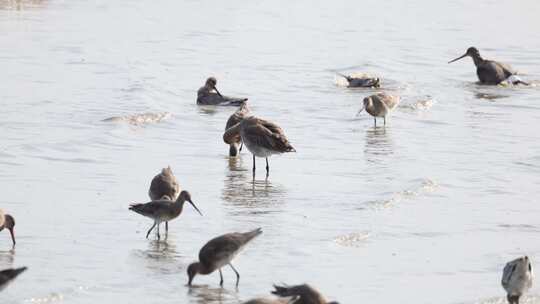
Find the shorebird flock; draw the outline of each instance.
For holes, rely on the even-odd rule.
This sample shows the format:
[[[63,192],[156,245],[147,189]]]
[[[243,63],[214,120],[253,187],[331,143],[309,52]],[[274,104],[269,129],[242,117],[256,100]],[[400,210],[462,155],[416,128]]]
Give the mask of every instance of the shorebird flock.
[[[270,171],[268,158],[272,155],[296,151],[287,138],[282,128],[275,123],[253,115],[248,106],[246,98],[238,98],[223,96],[217,88],[217,79],[211,76],[197,92],[197,104],[207,106],[235,106],[239,108],[227,119],[222,139],[229,147],[229,157],[239,157],[244,146],[253,156],[253,179],[256,172],[256,158],[265,158],[267,179]],[[157,240],[161,241],[160,225],[165,222],[165,241],[168,237],[169,223],[182,215],[184,205],[187,201],[202,217],[203,214],[192,200],[191,195],[187,190],[182,190],[171,168],[162,168],[160,173],[152,178],[148,192],[150,202],[131,204],[128,209],[152,220],[152,225],[146,233],[147,240],[155,228]],[[224,286],[222,270],[226,265],[235,273],[237,289],[240,282],[240,273],[232,264],[233,259],[250,243],[264,232],[260,227],[248,232],[234,232],[215,237],[202,246],[198,255],[198,261],[190,264],[187,268],[187,285],[191,287],[196,275],[209,275],[217,270],[220,276],[219,286]],[[349,88],[376,88],[380,91],[363,99],[359,115],[364,111],[373,117],[375,127],[377,127],[377,118],[382,118],[386,127],[386,117],[400,104],[400,97],[388,93],[383,90],[380,78],[367,76],[355,77],[337,73],[341,77],[345,78]],[[515,85],[530,85],[517,77],[517,73],[508,65],[495,61],[483,59],[476,48],[470,47],[465,54],[449,62],[454,62],[466,57],[471,57],[477,69],[477,76],[481,84],[494,85],[506,84]],[[508,304],[519,304],[519,299],[532,287],[533,275],[532,266],[529,257],[523,256],[509,262],[504,266],[501,284],[507,294]],[[338,302],[328,302],[322,294],[310,285],[274,285],[273,298],[255,298],[243,304],[272,304],[285,303],[308,304],[334,304]],[[13,216],[5,213],[0,209],[0,231],[5,230],[9,231],[13,248],[16,244],[14,229],[15,221]],[[27,269],[27,267],[0,270],[0,291]]]

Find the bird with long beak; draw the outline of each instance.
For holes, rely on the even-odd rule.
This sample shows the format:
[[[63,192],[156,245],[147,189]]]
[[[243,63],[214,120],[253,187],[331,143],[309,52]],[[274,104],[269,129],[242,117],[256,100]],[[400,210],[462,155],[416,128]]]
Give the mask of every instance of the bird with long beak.
[[[512,76],[518,73],[508,65],[503,63],[491,60],[487,60],[482,58],[477,48],[471,47],[467,49],[464,55],[450,61],[447,63],[451,63],[459,60],[467,56],[472,58],[475,65],[477,69],[477,75],[480,83],[484,84],[493,85],[497,85],[505,81],[509,81],[513,84],[520,84],[529,85],[525,82],[516,77],[510,78]]]
[[[385,125],[386,125],[386,116],[398,105],[400,101],[400,97],[392,95],[382,92],[376,94],[369,96],[363,99],[363,107],[359,111],[357,115],[361,113],[365,109],[367,113],[374,117],[374,126],[376,127],[376,117],[382,117]]]
[[[224,96],[220,93],[216,86],[217,84],[217,79],[214,77],[209,77],[206,81],[205,85],[198,90],[197,95],[197,104],[202,105],[208,105],[231,106],[236,106],[241,105],[241,103],[248,100],[247,98],[236,98]]]
[[[0,209],[0,230],[1,232],[4,228],[8,230],[10,233],[12,241],[12,245],[15,246],[16,243],[14,231],[15,221],[12,215],[6,214]]]
[[[158,174],[152,179],[148,193],[151,200],[162,200],[167,199],[172,201],[176,200],[180,192],[180,187],[176,178],[174,175],[170,166],[166,167],[168,168],[163,168],[160,174]],[[165,227],[167,233],[168,231],[168,222],[165,222]]]
[[[246,117],[250,115],[250,110],[247,105],[247,101],[244,101],[238,109],[238,110],[233,113],[226,122],[225,131],[235,125],[239,123]],[[242,150],[243,144],[241,137],[239,133],[236,137],[230,139],[229,144],[229,156],[234,157],[238,155],[238,152]],[[240,148],[237,147],[240,146]]]
[[[272,122],[252,116],[250,116],[241,120],[240,122],[226,130],[223,136],[225,143],[231,144],[240,136],[242,141],[253,156],[253,177],[255,177],[256,164],[255,157],[266,158],[266,175],[268,178],[269,172],[269,168],[268,157],[274,154],[279,154],[287,152],[296,152],[295,148],[290,144],[283,130],[276,124]]]
[[[0,291],[2,290],[10,283],[19,275],[27,269],[27,267],[22,267],[18,268],[13,268],[2,270],[0,272]]]
[[[173,220],[179,216],[182,212],[184,204],[187,200],[202,217],[202,214],[192,201],[190,193],[184,190],[180,194],[174,203],[167,199],[154,200],[150,202],[142,204],[134,204],[130,205],[129,210],[131,210],[146,217],[151,218],[154,222],[153,226],[147,231],[146,238],[147,238],[152,230],[157,226],[157,238],[160,239],[159,227],[160,223]]]
[[[519,304],[519,299],[526,291],[532,287],[533,273],[530,259],[526,256],[523,256],[507,263],[504,268],[501,283],[507,294],[507,299],[509,304]]]
[[[191,285],[194,277],[198,274],[209,274],[219,269],[220,279],[220,286],[223,286],[223,277],[221,268],[228,264],[235,273],[237,278],[236,285],[238,287],[240,276],[238,272],[231,263],[232,259],[251,241],[262,233],[262,229],[259,228],[245,233],[229,233],[215,238],[206,243],[201,249],[199,253],[199,262],[197,262],[190,264],[187,270],[188,278],[188,285]]]

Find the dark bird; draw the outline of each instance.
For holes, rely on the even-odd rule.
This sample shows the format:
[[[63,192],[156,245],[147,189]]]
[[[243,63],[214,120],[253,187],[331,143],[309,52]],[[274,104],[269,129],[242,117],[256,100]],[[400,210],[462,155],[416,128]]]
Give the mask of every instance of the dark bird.
[[[296,304],[338,304],[338,302],[329,302],[315,289],[309,285],[303,284],[304,285],[288,286],[282,286],[274,285],[275,290],[271,293],[280,297],[293,297],[289,303]]]
[[[170,166],[166,167],[168,168],[163,168],[160,174],[158,174],[152,179],[148,193],[151,200],[163,200],[167,199],[172,201],[176,200],[178,195],[180,192],[180,187],[175,176],[174,175]],[[166,232],[168,232],[168,222],[165,223]]]
[[[209,105],[232,106],[236,106],[240,105],[243,101],[247,101],[247,98],[235,98],[224,96],[217,90],[217,80],[215,77],[211,77],[206,80],[205,85],[198,90],[197,95],[197,104],[202,105]]]
[[[231,263],[235,256],[251,241],[259,235],[262,234],[262,229],[259,228],[252,231],[244,233],[229,233],[215,238],[206,243],[201,249],[199,253],[199,262],[197,262],[190,264],[187,270],[188,278],[188,285],[191,285],[194,277],[198,274],[208,275],[218,269],[220,276],[220,286],[223,286],[223,277],[221,268],[228,264],[237,276],[236,287],[239,284],[240,276],[238,272]]]
[[[279,154],[287,152],[297,152],[289,142],[282,129],[277,124],[252,116],[244,118],[241,122],[226,130],[223,136],[224,141],[229,144],[235,140],[239,133],[243,142],[253,156],[253,174],[255,174],[256,167],[255,162],[255,157],[266,158],[266,172],[268,177],[269,171],[268,157],[274,154]]]
[[[243,101],[239,109],[231,115],[227,121],[225,129],[226,130],[239,123],[246,117],[250,115],[250,111],[247,105],[247,101]],[[230,145],[229,152],[229,156],[233,157],[237,156],[239,151],[241,151],[243,145],[242,140],[240,134],[230,140],[229,147]]]
[[[375,88],[379,88],[380,86],[380,79],[378,78],[365,76],[359,77],[348,76],[340,73],[336,73],[340,76],[343,77],[347,80],[348,84],[348,87],[356,87]]]
[[[146,237],[147,238],[152,230],[157,226],[157,234],[158,240],[160,239],[159,228],[160,223],[173,220],[179,216],[182,212],[184,204],[187,200],[202,217],[202,214],[192,201],[189,192],[184,190],[179,195],[175,202],[166,199],[156,200],[143,204],[134,204],[130,205],[129,209],[137,213],[152,219],[154,222],[153,226],[148,231]]]
[[[519,299],[526,291],[532,287],[533,273],[530,259],[526,256],[523,256],[507,263],[504,268],[501,283],[507,294],[507,299],[509,304],[519,304]]]
[[[6,214],[0,209],[0,230],[1,232],[4,228],[7,229],[10,233],[11,237],[13,246],[15,246],[16,242],[14,232],[15,221],[12,215]]]
[[[500,62],[489,60],[483,59],[478,51],[475,47],[471,47],[467,49],[465,54],[447,63],[451,63],[461,59],[468,56],[472,58],[475,65],[477,69],[477,74],[479,81],[483,84],[493,85],[497,85],[506,80],[514,84],[521,84],[528,85],[528,83],[522,81],[516,77],[512,77],[515,79],[509,79],[512,75],[517,75],[517,72],[508,65]]]
[[[20,268],[15,268],[7,269],[0,271],[0,291],[4,289],[8,284],[16,278],[16,277],[27,269],[27,267],[22,267]]]
[[[399,96],[390,95],[383,92],[382,92],[366,97],[363,101],[363,106],[358,113],[362,112],[365,109],[368,113],[374,117],[374,124],[376,127],[376,117],[382,117],[384,121],[384,125],[386,125],[386,116],[399,104],[400,100]]]

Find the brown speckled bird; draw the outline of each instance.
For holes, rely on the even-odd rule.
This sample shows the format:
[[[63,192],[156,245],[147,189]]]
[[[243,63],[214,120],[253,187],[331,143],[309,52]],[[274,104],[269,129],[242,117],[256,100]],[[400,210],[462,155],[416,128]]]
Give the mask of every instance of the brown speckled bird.
[[[374,117],[374,124],[376,127],[376,117],[382,117],[384,121],[384,125],[386,125],[386,116],[399,104],[400,100],[399,96],[395,96],[382,92],[364,98],[363,102],[363,106],[358,113],[362,112],[365,109],[368,113]]]
[[[151,200],[165,200],[167,199],[172,201],[176,200],[181,190],[177,180],[172,171],[171,167],[169,165],[167,168],[163,168],[161,172],[154,177],[151,182],[148,194]],[[165,222],[166,233],[168,231],[168,222]]]

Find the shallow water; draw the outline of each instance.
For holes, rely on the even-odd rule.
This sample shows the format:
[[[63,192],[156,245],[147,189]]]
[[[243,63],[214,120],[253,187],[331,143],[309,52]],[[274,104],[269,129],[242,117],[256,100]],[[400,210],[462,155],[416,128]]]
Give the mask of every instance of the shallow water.
[[[18,245],[12,251],[8,233],[0,233],[0,268],[25,265],[30,268],[2,293],[2,303],[234,303],[268,293],[272,283],[312,283],[329,298],[345,303],[505,303],[500,280],[504,264],[522,253],[540,261],[540,204],[540,135],[538,131],[540,86],[511,88],[478,86],[471,59],[446,64],[474,44],[484,56],[510,63],[532,82],[540,80],[539,1],[532,0],[502,4],[491,1],[379,1],[316,3],[309,1],[260,1],[216,3],[207,1],[13,1],[0,0],[0,104],[0,184],[3,190],[0,207],[16,217]],[[196,91],[210,74],[216,76],[222,94],[249,97],[253,112],[281,125],[298,152],[270,158],[270,179],[264,180],[264,161],[259,159],[256,180],[251,179],[251,157],[245,150],[239,159],[230,160],[221,138],[225,122],[234,109],[199,108],[195,104]],[[200,217],[189,205],[171,225],[168,241],[145,240],[144,235],[152,222],[127,210],[129,203],[146,201],[150,179],[168,164],[172,167],[183,189],[188,189],[204,215]],[[219,288],[219,274],[195,277],[195,287],[187,288],[186,266],[197,258],[198,250],[208,239],[225,232],[249,230],[261,226],[265,232],[233,262],[242,275],[239,290],[234,289],[234,272],[225,269],[225,288]],[[334,71],[374,73],[383,79],[382,86],[403,99],[385,128],[374,128],[372,119],[359,111],[362,98],[375,91],[337,86]],[[535,285],[525,303],[540,303],[540,289]]]

